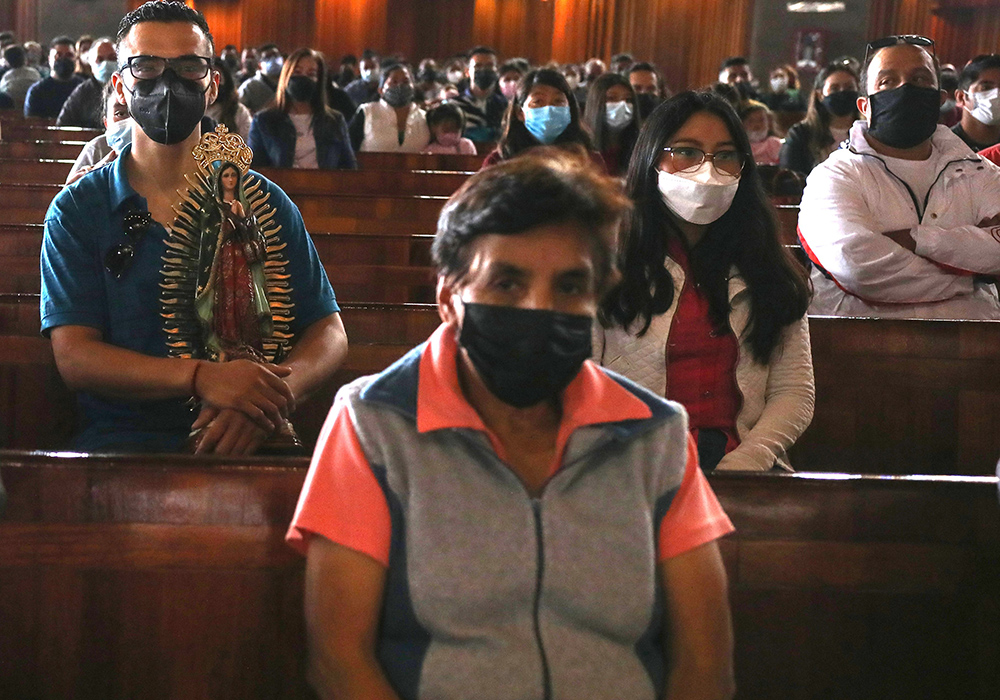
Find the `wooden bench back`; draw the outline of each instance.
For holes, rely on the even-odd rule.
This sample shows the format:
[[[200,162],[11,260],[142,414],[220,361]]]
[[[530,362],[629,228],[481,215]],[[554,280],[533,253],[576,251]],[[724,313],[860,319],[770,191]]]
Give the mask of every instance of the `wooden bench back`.
[[[306,697],[302,559],[282,542],[303,482],[307,460],[229,460],[134,456],[77,458],[0,451],[0,473],[10,495],[6,514],[0,521],[1,688],[12,698],[41,697],[123,699]],[[960,481],[754,474],[708,476],[737,530],[720,544],[729,578],[734,623],[737,683],[740,698],[880,700],[911,697],[993,700],[1000,683],[996,654],[1000,621],[1000,519],[996,478]]]

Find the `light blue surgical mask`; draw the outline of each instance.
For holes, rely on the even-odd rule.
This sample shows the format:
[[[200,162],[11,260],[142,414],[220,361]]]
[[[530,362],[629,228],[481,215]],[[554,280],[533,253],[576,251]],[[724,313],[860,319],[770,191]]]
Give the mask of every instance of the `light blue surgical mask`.
[[[132,140],[132,129],[133,121],[130,117],[108,125],[105,135],[107,141],[109,145],[116,153],[121,154],[124,149]]]
[[[620,130],[627,126],[631,123],[633,116],[633,106],[626,101],[606,102],[606,122],[609,128],[613,130]]]
[[[525,126],[535,139],[546,145],[553,143],[565,130],[571,122],[571,111],[568,105],[562,106],[549,106],[523,109],[525,117]]]
[[[263,60],[260,64],[262,73],[269,77],[277,77],[280,75],[283,64],[283,58],[279,56],[277,57],[273,57]]]
[[[92,66],[93,77],[103,84],[107,84],[117,69],[117,64],[115,60],[104,60]]]

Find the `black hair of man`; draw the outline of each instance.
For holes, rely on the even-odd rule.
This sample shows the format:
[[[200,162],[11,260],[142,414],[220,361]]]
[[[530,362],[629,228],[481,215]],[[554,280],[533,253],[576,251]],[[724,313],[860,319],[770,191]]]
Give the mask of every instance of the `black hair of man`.
[[[651,72],[658,75],[658,71],[655,66],[651,63],[647,62],[639,62],[633,64],[630,68],[628,72],[630,74],[634,72],[646,71]]]
[[[357,57],[353,54],[348,53],[342,56],[340,63],[342,65],[357,65],[358,61]]]
[[[497,56],[497,52],[491,47],[483,45],[479,45],[469,50],[466,56],[470,61],[472,57],[479,54]]]
[[[223,47],[223,51],[236,51],[238,50],[236,46],[232,44],[228,44]]]
[[[749,61],[743,56],[732,56],[725,59],[721,64],[719,68],[720,72],[730,67],[745,65],[749,65]]]
[[[50,43],[49,47],[51,49],[55,48],[60,45],[68,45],[75,48],[75,41],[68,36],[62,35],[54,38]]]
[[[16,44],[12,44],[4,48],[3,54],[4,60],[10,68],[14,69],[24,67],[26,55],[24,48],[20,45]]]
[[[372,49],[368,48],[362,52],[361,60],[363,60],[380,62],[380,58],[379,53]]]
[[[258,55],[259,55],[266,51],[276,50],[280,52],[280,50],[276,43],[266,43],[257,48]]]
[[[958,72],[950,68],[945,68],[940,71],[939,84],[940,89],[948,93],[950,99],[954,99],[954,92],[958,89],[959,83],[959,79]]]
[[[135,25],[146,22],[181,22],[193,24],[203,32],[209,44],[209,55],[214,55],[215,51],[214,40],[210,31],[209,26],[202,13],[177,0],[150,0],[124,16],[120,22],[116,38],[116,49]]]
[[[6,31],[0,32],[0,45],[4,45],[16,42],[14,31]]]
[[[970,88],[972,84],[978,81],[982,72],[987,70],[1000,68],[1000,55],[996,54],[984,54],[975,57],[969,61],[961,71],[958,78],[958,84],[957,88],[966,91]]]
[[[634,57],[629,53],[620,53],[611,57],[611,62],[614,63],[628,62],[631,63],[634,61]]]
[[[940,88],[940,64],[936,55],[927,50],[925,47],[907,42],[901,38],[897,38],[897,43],[879,49],[874,51],[867,51],[867,59],[862,66],[859,77],[859,95],[867,97],[868,95],[867,79],[869,68],[875,57],[885,50],[891,48],[902,45],[908,45],[918,49],[929,55],[932,59],[934,74]]]

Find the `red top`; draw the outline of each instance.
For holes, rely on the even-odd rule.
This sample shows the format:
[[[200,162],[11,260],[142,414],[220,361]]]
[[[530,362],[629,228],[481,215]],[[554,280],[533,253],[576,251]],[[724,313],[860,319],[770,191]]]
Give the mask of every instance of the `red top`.
[[[711,321],[708,298],[694,285],[687,251],[677,239],[672,237],[668,242],[668,255],[681,266],[685,274],[685,283],[681,291],[668,339],[667,357],[667,398],[681,403],[688,411],[691,431],[697,436],[697,430],[711,428],[723,430],[729,438],[726,448],[727,453],[739,444],[736,429],[736,417],[743,401],[735,380],[735,371],[739,350],[738,340],[730,329],[721,332],[716,330]]]

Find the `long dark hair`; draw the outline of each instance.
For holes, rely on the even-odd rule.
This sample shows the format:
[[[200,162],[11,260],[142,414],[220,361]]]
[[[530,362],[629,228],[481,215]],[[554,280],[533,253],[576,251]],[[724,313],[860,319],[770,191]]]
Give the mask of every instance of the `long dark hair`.
[[[285,61],[278,81],[275,96],[277,108],[281,110],[287,114],[292,101],[285,93],[296,66],[306,56],[312,57],[317,65],[317,84],[310,101],[313,124],[319,118],[327,116],[333,116],[334,110],[327,105],[327,91],[328,73],[326,63],[322,53],[309,48],[301,48],[292,53]]]
[[[826,81],[833,74],[843,72],[849,75],[854,79],[856,84],[861,85],[858,76],[848,65],[842,63],[832,63],[825,66],[816,77],[813,89],[809,98],[806,115],[803,121],[809,128],[809,134],[808,147],[815,163],[821,163],[825,158],[825,151],[834,141],[829,129],[832,116],[823,104],[822,91]],[[855,119],[861,118],[855,106]]]
[[[571,122],[551,145],[562,147],[575,144],[588,150],[592,149],[591,140],[581,126],[578,104],[564,76],[556,70],[543,68],[533,70],[524,75],[519,83],[515,99],[510,101],[504,117],[502,135],[496,147],[503,159],[508,159],[529,148],[542,145],[528,130],[521,118],[522,108],[535,85],[546,85],[559,90],[567,97],[571,113]]]
[[[218,57],[213,57],[212,66],[220,76],[218,95],[215,104],[219,109],[219,122],[227,126],[231,133],[239,133],[236,122],[237,109],[239,103],[234,80],[228,66]]]
[[[711,319],[717,328],[727,328],[730,309],[727,283],[734,265],[746,283],[752,301],[746,338],[758,363],[767,363],[783,329],[803,316],[808,306],[810,291],[804,271],[779,244],[774,210],[764,191],[747,136],[735,111],[724,99],[707,92],[688,92],[681,93],[656,107],[642,127],[627,174],[626,190],[636,207],[623,225],[618,244],[618,262],[622,278],[602,302],[600,317],[605,325],[628,328],[638,320],[640,336],[648,330],[653,316],[668,311],[675,296],[674,282],[664,265],[669,237],[686,241],[660,195],[657,172],[663,149],[670,138],[697,112],[708,112],[724,122],[738,150],[747,158],[736,193],[728,212],[709,226],[699,244],[689,251],[693,282],[699,285],[708,298]]]
[[[584,114],[584,119],[592,137],[596,150],[603,151],[610,143],[610,132],[605,119],[606,94],[611,87],[617,85],[625,88],[629,95],[627,101],[633,106],[633,121],[620,132],[619,141],[621,152],[620,163],[627,164],[639,134],[640,118],[635,93],[629,81],[622,75],[615,73],[605,73],[596,79],[589,89]]]

